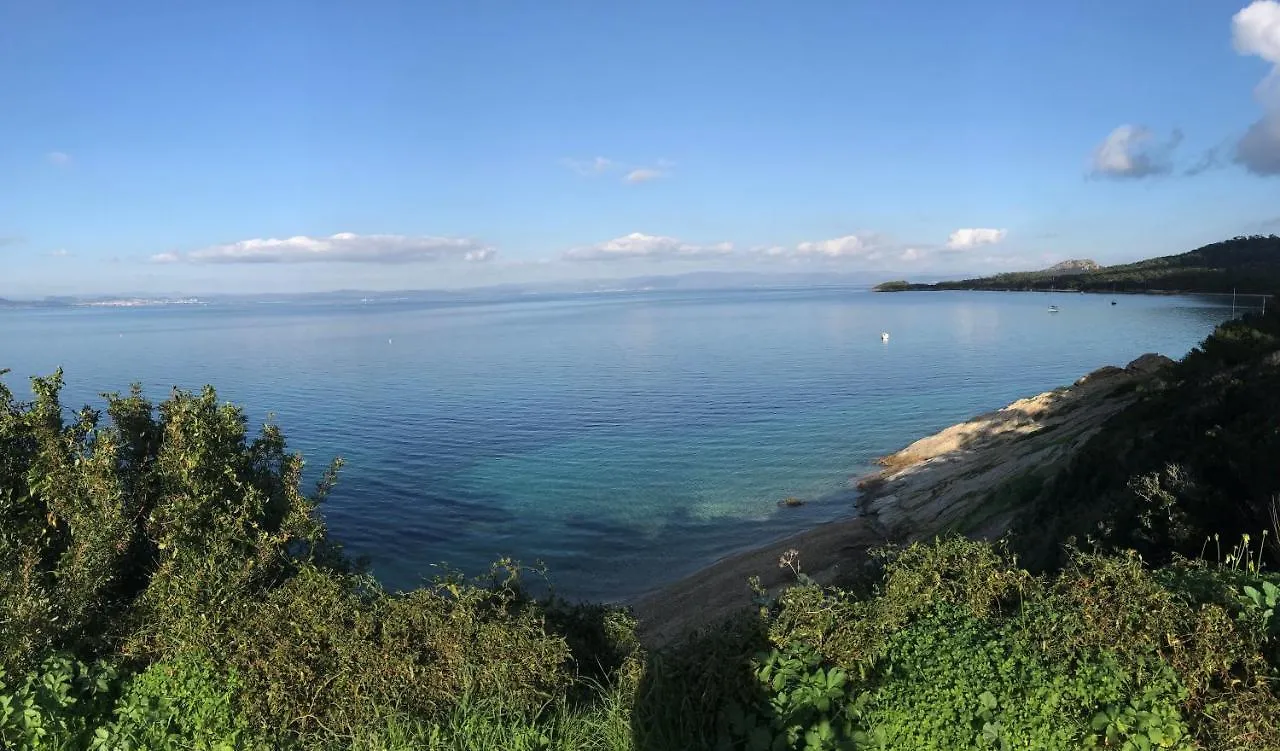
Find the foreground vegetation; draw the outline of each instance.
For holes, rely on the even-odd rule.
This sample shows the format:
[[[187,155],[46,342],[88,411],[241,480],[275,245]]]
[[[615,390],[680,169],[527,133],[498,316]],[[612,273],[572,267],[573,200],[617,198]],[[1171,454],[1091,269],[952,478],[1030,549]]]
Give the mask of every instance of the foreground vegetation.
[[[1021,533],[998,545],[951,538],[886,549],[836,588],[820,588],[804,575],[799,553],[783,557],[797,584],[774,598],[757,591],[755,609],[658,651],[642,649],[630,614],[618,608],[534,598],[521,585],[527,572],[504,560],[480,581],[448,575],[407,593],[386,592],[328,536],[317,509],[338,477],[334,464],[310,494],[301,489],[303,465],[273,425],[250,438],[244,414],[208,389],[152,404],[138,392],[107,396],[105,411],[64,409],[60,374],[33,380],[33,401],[22,403],[0,385],[0,747],[19,749],[1079,749],[1280,749],[1280,626],[1276,499],[1280,497],[1280,315],[1227,323],[1192,354],[1144,387],[1136,403],[1094,436],[1073,466],[1026,498]]]
[[[916,285],[905,281],[886,282],[876,287],[878,291],[953,290],[1064,290],[1129,293],[1153,292],[1248,293],[1261,294],[1280,289],[1280,235],[1254,235],[1211,244],[1189,252],[1127,264],[1080,270],[1050,270],[1006,273],[981,278]]]

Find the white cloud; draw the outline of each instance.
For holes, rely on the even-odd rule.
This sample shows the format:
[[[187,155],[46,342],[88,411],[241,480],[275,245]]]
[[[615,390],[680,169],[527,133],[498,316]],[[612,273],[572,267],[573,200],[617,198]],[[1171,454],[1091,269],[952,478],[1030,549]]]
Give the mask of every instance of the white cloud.
[[[1256,55],[1274,64],[1280,65],[1280,3],[1275,0],[1256,0],[1233,16],[1233,45],[1240,54]]]
[[[64,248],[60,248],[49,251],[49,255],[53,257],[66,257],[70,255],[69,251]]]
[[[795,249],[794,254],[798,256],[813,256],[829,258],[841,258],[866,257],[873,251],[874,245],[869,239],[856,235],[848,235],[840,237],[816,242],[800,242]]]
[[[425,236],[409,236],[385,234],[371,235],[341,233],[326,237],[297,236],[284,239],[253,239],[205,248],[183,254],[168,252],[151,256],[152,263],[169,263],[182,260],[194,263],[224,264],[231,263],[295,263],[334,262],[394,264],[437,261],[486,261],[493,257],[497,251],[472,239]]]
[[[800,242],[793,246],[756,246],[749,251],[758,258],[791,262],[818,261],[838,262],[859,261],[871,262],[891,259],[904,249],[904,245],[891,243],[878,233],[848,234],[824,240]]]
[[[638,168],[631,171],[625,176],[624,181],[631,184],[646,182],[663,177],[667,174],[659,169],[649,168]]]
[[[710,245],[701,245],[685,242],[672,237],[648,235],[637,232],[588,247],[571,249],[562,255],[566,260],[591,261],[621,259],[689,259],[727,256],[733,252],[733,245],[727,242]]]
[[[951,233],[945,247],[952,250],[963,250],[981,246],[995,244],[1000,242],[1007,236],[1007,230],[1003,229],[975,228],[958,229]]]
[[[1182,133],[1175,129],[1167,141],[1160,141],[1147,127],[1126,124],[1116,128],[1095,150],[1092,165],[1092,175],[1115,178],[1140,178],[1169,173],[1172,167],[1172,154],[1182,139]]]
[[[1275,0],[1256,0],[1233,17],[1233,45],[1240,54],[1253,55],[1273,64],[1272,72],[1255,88],[1255,95],[1264,108],[1264,116],[1252,125],[1236,145],[1234,161],[1257,175],[1280,175],[1280,3]]]
[[[602,156],[598,156],[593,159],[587,160],[569,159],[565,160],[566,165],[579,174],[585,176],[589,176],[600,175],[614,167],[614,161]]]
[[[919,250],[915,248],[907,248],[899,256],[900,260],[910,262],[918,261],[921,257],[921,254]]]
[[[47,154],[46,157],[51,164],[61,167],[70,165],[72,161],[72,157],[67,153],[59,151],[52,151]]]

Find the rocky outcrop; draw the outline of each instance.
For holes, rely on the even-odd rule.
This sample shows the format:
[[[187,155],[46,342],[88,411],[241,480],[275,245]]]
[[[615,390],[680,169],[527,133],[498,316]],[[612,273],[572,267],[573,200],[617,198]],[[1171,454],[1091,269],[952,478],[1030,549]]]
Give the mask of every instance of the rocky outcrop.
[[[1055,264],[1044,271],[1063,274],[1080,273],[1097,270],[1103,267],[1092,259],[1072,259]]]
[[[1134,400],[1133,389],[1123,387],[1150,377],[1172,361],[1159,355],[1146,354],[1122,368],[1105,367],[1091,373],[1067,387],[1016,401],[1004,408],[945,429],[878,461],[884,469],[859,480],[861,514],[875,519],[887,529],[907,537],[928,537],[949,530],[982,537],[996,536],[1007,530],[1020,501],[1027,500],[1106,420]]]

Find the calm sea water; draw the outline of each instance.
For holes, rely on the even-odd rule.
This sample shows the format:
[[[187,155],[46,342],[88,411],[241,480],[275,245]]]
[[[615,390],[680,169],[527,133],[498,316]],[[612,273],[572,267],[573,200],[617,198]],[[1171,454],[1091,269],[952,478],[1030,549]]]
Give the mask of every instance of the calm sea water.
[[[336,455],[349,460],[338,488],[324,509],[331,528],[354,553],[371,555],[376,573],[391,587],[411,587],[443,562],[477,573],[500,555],[547,563],[555,588],[567,596],[616,600],[669,581],[731,552],[849,513],[855,500],[848,478],[869,469],[875,458],[963,418],[1066,383],[1104,364],[1123,364],[1147,351],[1180,357],[1230,314],[1229,306],[1198,298],[1104,296],[1055,294],[1061,313],[1047,314],[1045,293],[872,293],[852,288],[615,294],[466,304],[248,304],[120,309],[0,310],[0,366],[14,369],[5,382],[24,391],[24,377],[65,367],[68,403],[81,403],[139,380],[152,396],[213,383],[223,398],[242,404],[256,423],[272,414],[316,469]],[[809,501],[803,508],[779,509],[776,502],[790,495]]]

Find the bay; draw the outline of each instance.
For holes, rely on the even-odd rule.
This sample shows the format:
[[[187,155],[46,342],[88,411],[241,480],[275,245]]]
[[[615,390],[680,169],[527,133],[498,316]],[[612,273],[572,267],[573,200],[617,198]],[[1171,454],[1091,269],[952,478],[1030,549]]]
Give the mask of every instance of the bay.
[[[673,580],[723,556],[850,513],[857,500],[849,479],[870,469],[875,458],[967,417],[1073,381],[1104,364],[1123,364],[1148,351],[1179,358],[1231,314],[1230,303],[1206,297],[1121,296],[1027,293],[940,292],[877,294],[855,287],[649,292],[483,299],[460,302],[225,303],[187,306],[0,310],[0,367],[13,369],[3,380],[20,395],[27,392],[25,377],[65,368],[67,404],[96,403],[101,391],[121,391],[137,380],[151,397],[163,398],[171,387],[216,386],[221,398],[243,405],[254,424],[273,418],[315,470],[336,455],[348,460],[338,487],[323,509],[331,529],[351,553],[370,556],[376,574],[391,588],[411,587],[446,563],[476,574],[499,556],[546,563],[555,590],[571,598],[619,600]],[[789,495],[807,502],[799,508],[777,507]]]

